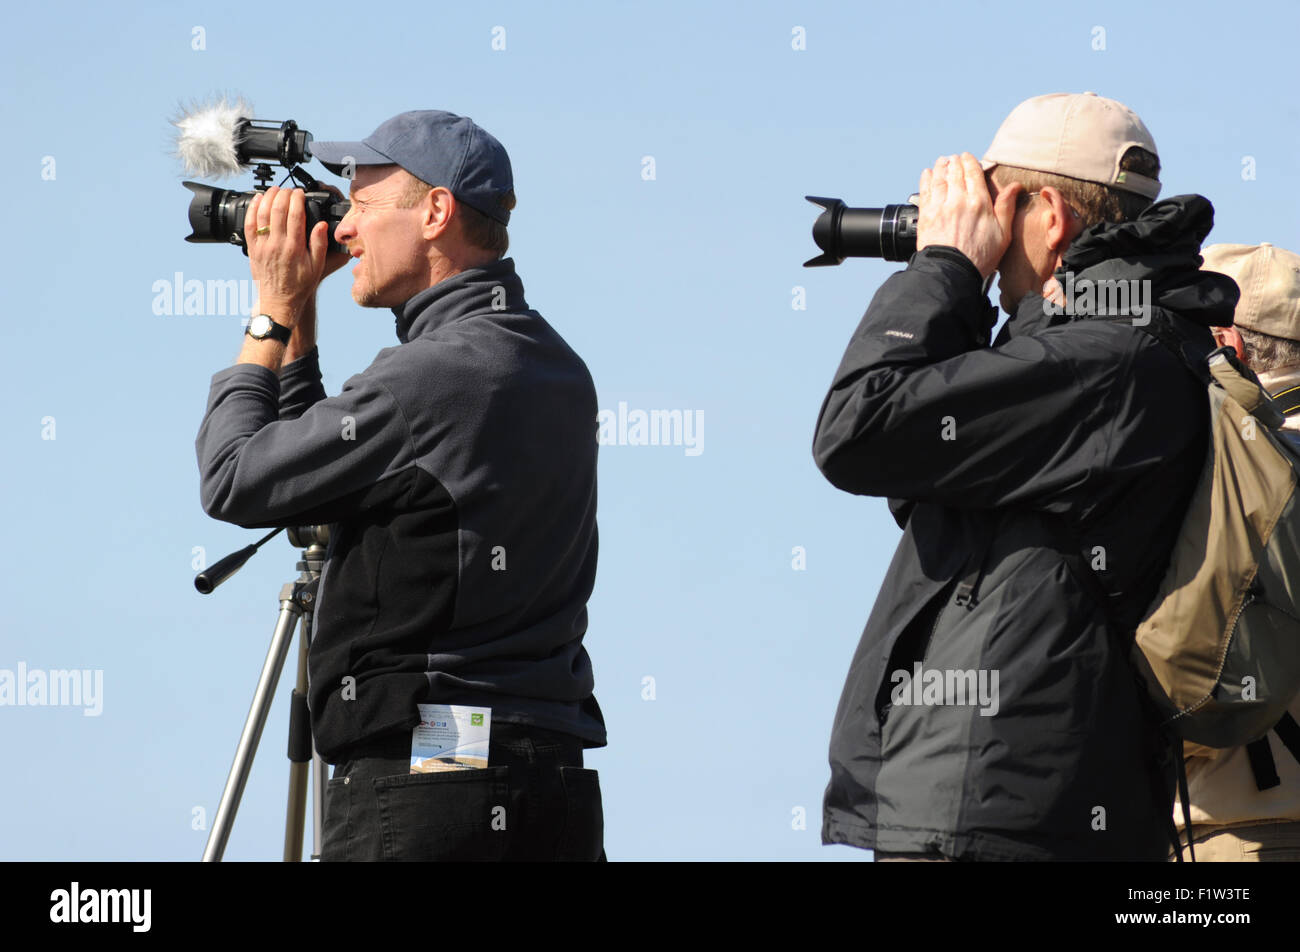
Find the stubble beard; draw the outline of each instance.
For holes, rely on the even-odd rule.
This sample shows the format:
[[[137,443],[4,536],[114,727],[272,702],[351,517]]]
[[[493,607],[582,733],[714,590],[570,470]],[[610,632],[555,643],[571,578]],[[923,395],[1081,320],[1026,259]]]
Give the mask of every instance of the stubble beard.
[[[374,292],[373,288],[367,286],[359,291],[354,287],[352,296],[356,304],[363,307],[375,307],[380,306],[376,300],[377,296]]]
[[[365,279],[364,269],[361,274],[355,276],[352,291],[352,296],[355,303],[362,307],[381,307],[385,306],[380,300],[380,295],[372,284]]]

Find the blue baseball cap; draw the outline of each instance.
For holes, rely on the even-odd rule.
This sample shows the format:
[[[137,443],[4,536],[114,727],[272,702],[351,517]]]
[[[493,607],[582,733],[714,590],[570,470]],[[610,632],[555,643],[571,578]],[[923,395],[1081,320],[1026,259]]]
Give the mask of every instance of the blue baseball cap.
[[[502,224],[508,224],[510,213],[502,204],[502,198],[514,188],[509,157],[500,142],[468,118],[437,110],[407,111],[382,123],[370,136],[359,142],[311,142],[310,151],[331,172],[342,176],[348,166],[398,165],[431,186],[448,188],[456,198]]]

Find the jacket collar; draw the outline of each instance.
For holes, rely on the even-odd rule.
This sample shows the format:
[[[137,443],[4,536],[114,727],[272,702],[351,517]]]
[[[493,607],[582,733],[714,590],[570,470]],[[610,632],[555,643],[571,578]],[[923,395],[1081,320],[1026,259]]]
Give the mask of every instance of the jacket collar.
[[[1213,205],[1200,195],[1179,195],[1151,205],[1136,219],[1122,223],[1102,223],[1086,229],[1071,243],[1055,276],[1064,288],[1070,278],[1076,286],[1085,279],[1094,282],[1100,280],[1149,282],[1151,305],[1202,326],[1230,326],[1239,295],[1236,284],[1225,275],[1201,270],[1200,245],[1213,226]],[[998,337],[998,344],[1016,335],[1034,333],[1049,326],[1092,318],[1092,314],[1049,314],[1040,294],[1027,294]]]
[[[400,306],[393,308],[398,340],[404,343],[425,335],[447,323],[475,313],[519,312],[529,310],[521,281],[516,273],[513,258],[505,258],[482,267],[459,272],[417,293]]]

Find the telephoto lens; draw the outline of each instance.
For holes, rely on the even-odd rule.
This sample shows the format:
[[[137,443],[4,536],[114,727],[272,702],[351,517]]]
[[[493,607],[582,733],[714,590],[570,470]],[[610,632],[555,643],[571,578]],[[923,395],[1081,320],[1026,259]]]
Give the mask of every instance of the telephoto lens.
[[[847,257],[875,257],[890,261],[907,261],[916,252],[918,208],[913,204],[893,204],[878,208],[851,208],[838,199],[806,196],[807,200],[825,209],[814,222],[812,232],[814,241],[824,253],[805,262],[804,267],[838,265]]]

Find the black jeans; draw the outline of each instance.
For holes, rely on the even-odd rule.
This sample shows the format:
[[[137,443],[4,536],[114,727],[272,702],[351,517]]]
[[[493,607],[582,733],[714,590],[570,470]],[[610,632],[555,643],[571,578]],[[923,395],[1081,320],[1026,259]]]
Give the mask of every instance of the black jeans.
[[[604,859],[602,804],[597,771],[583,768],[582,741],[570,735],[507,723],[492,724],[488,768],[410,774],[410,732],[371,744],[337,766],[326,790],[322,861],[467,861],[592,861]]]

